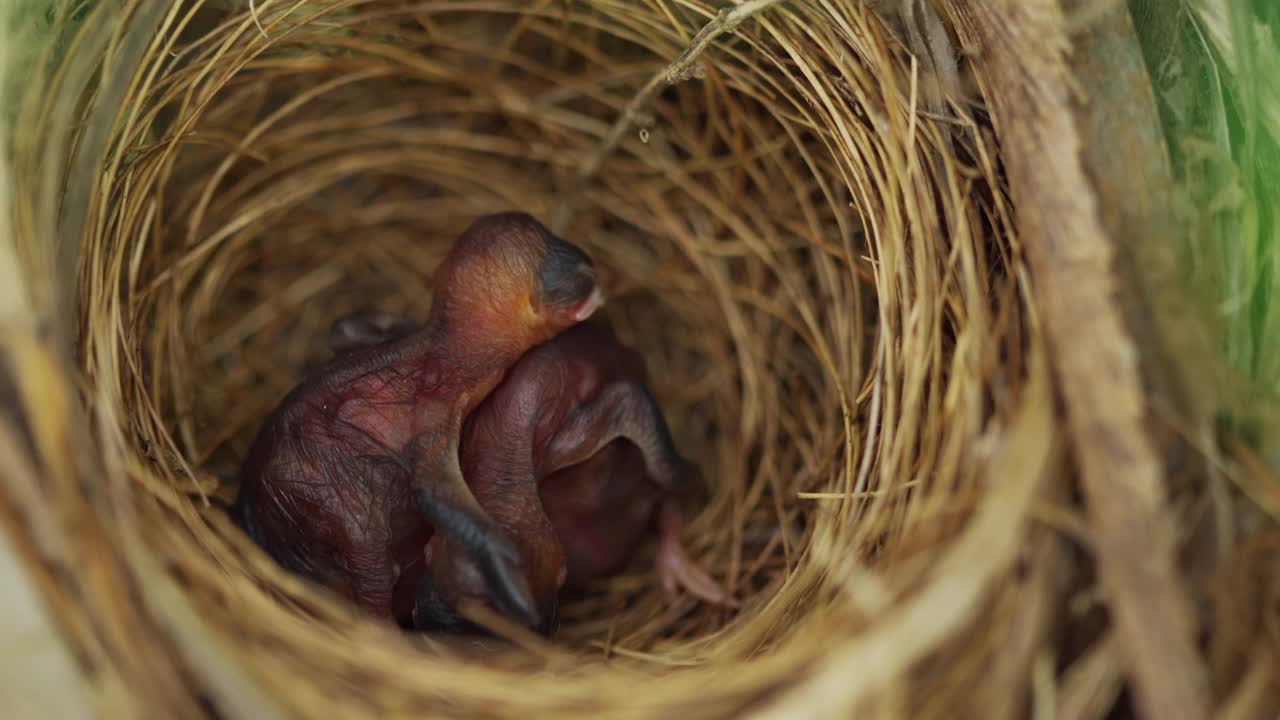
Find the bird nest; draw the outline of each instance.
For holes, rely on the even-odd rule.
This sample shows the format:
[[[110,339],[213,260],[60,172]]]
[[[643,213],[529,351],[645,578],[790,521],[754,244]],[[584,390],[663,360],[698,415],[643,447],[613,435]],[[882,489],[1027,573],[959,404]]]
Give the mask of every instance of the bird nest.
[[[1066,606],[1070,593],[1090,586],[1071,538],[1081,539],[1048,371],[1048,354],[990,112],[992,81],[971,66],[977,19],[954,3],[903,3],[904,13],[861,2],[748,2],[720,12],[706,2],[338,1],[101,4],[44,59],[61,70],[22,109],[14,168],[34,173],[13,213],[30,317],[30,343],[9,342],[25,432],[1,437],[18,456],[6,510],[94,706],[124,715],[592,717],[736,716],[750,709],[774,716],[995,717],[1020,713],[1060,681],[1068,703],[1106,709],[1121,690],[1115,639],[1087,600]],[[524,209],[594,256],[607,291],[606,315],[622,339],[643,353],[679,450],[700,465],[712,491],[685,529],[689,550],[742,604],[733,611],[660,590],[645,546],[630,568],[562,608],[562,629],[546,640],[490,617],[491,637],[418,636],[388,628],[279,568],[226,519],[238,466],[262,420],[306,371],[325,358],[328,324],[343,314],[368,307],[425,318],[433,269],[458,233],[479,214]]]

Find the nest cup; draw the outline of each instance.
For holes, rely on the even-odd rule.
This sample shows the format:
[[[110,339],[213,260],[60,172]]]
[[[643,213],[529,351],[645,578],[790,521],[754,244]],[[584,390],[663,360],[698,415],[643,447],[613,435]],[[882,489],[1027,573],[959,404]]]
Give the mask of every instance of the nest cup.
[[[188,5],[95,12],[83,36],[111,35],[114,57],[66,163],[100,141],[102,172],[91,176],[77,258],[75,346],[98,444],[82,446],[106,475],[112,501],[99,506],[104,600],[73,634],[137,707],[337,716],[732,716],[749,709],[778,713],[871,711],[927,718],[1017,706],[1031,675],[1033,638],[1048,625],[1038,603],[1051,588],[1046,537],[1026,529],[1033,495],[1052,454],[1045,374],[989,123],[979,105],[939,99],[964,84],[959,70],[910,49],[920,26],[940,29],[931,47],[961,43],[963,30],[925,6],[909,23],[862,3],[792,2],[774,6],[717,38],[692,66],[632,114],[627,105],[718,13],[706,3],[322,2]],[[324,356],[329,323],[354,309],[373,308],[425,318],[432,270],[460,231],[478,215],[513,209],[528,211],[592,254],[606,279],[607,316],[626,343],[642,351],[679,449],[702,468],[712,495],[688,522],[687,547],[742,603],[736,612],[662,593],[650,568],[651,544],[628,569],[562,609],[563,628],[550,643],[497,624],[500,640],[466,642],[399,634],[279,569],[226,521],[238,465],[265,415]],[[615,148],[605,140],[622,117],[626,126]],[[134,628],[95,635],[89,625]]]

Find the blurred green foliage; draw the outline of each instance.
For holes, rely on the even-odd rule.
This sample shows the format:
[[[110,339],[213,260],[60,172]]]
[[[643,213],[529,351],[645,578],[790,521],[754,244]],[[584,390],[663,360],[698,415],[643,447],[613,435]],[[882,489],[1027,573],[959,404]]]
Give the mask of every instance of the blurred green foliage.
[[[1273,0],[1129,0],[1160,107],[1179,187],[1179,219],[1188,232],[1180,241],[1187,288],[1199,300],[1203,316],[1186,320],[1202,324],[1211,334],[1222,374],[1222,427],[1280,460],[1280,444],[1272,440],[1280,427],[1280,220],[1276,205],[1280,191],[1280,5]]]
[[[6,123],[12,121],[25,91],[31,89],[31,83],[42,83],[46,81],[45,73],[55,67],[70,45],[69,40],[95,4],[95,0],[78,0],[74,2],[55,0],[0,0],[0,110]]]

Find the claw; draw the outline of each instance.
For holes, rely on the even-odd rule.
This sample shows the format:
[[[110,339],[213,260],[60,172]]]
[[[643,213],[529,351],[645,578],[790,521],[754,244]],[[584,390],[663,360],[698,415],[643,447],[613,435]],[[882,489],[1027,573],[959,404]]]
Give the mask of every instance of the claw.
[[[435,528],[473,563],[480,572],[499,609],[531,627],[536,627],[542,622],[529,583],[522,573],[522,558],[516,546],[507,538],[504,530],[483,512],[464,484],[450,496],[448,486],[438,483],[433,489],[439,494],[419,493],[417,497],[418,506]]]
[[[683,518],[677,506],[670,502],[665,502],[660,510],[660,521],[661,543],[655,559],[655,564],[663,590],[672,595],[679,586],[692,595],[706,602],[733,608],[741,607],[738,602],[698,564],[689,557],[680,539],[680,532],[683,526]]]
[[[411,615],[413,627],[420,631],[461,631],[465,626],[464,621],[440,597],[429,573],[423,577],[415,598],[415,603]]]
[[[655,561],[661,584],[665,592],[672,595],[679,586],[694,596],[709,603],[738,609],[739,603],[700,566],[688,556],[678,538],[664,537]]]
[[[476,563],[486,580],[500,609],[532,629],[541,626],[543,622],[528,581],[522,572],[520,556],[513,546],[500,537],[488,536],[487,541],[472,549]]]

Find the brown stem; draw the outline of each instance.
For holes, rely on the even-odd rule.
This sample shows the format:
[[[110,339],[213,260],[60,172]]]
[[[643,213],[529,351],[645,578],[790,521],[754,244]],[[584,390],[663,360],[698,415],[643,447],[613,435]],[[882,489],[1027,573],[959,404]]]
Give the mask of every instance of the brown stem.
[[[970,31],[980,42],[986,88],[1007,163],[1011,192],[1019,211],[1020,229],[1047,336],[1054,351],[1055,369],[1097,548],[1096,562],[1124,668],[1143,718],[1188,719],[1209,717],[1208,681],[1193,639],[1195,627],[1189,595],[1176,566],[1177,541],[1162,460],[1147,429],[1147,395],[1143,386],[1141,350],[1159,352],[1138,342],[1125,324],[1123,295],[1135,289],[1118,281],[1116,250],[1129,238],[1127,221],[1112,211],[1121,203],[1134,203],[1134,174],[1147,170],[1153,145],[1134,145],[1127,134],[1116,137],[1091,136],[1092,113],[1108,113],[1139,102],[1139,92],[1151,92],[1140,59],[1118,68],[1117,62],[1132,60],[1136,46],[1124,4],[1109,16],[1104,49],[1097,38],[1071,48],[1058,0],[1025,0],[1019,3],[974,0]],[[1080,71],[1098,61],[1088,54],[1104,50],[1113,62],[1098,64],[1105,71],[1083,78]],[[1078,106],[1071,88],[1080,86],[1093,104],[1091,111]],[[1124,170],[1095,160],[1110,153],[1124,163]]]

